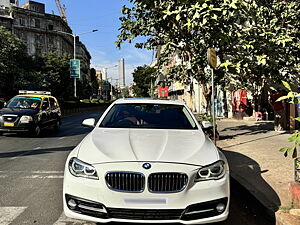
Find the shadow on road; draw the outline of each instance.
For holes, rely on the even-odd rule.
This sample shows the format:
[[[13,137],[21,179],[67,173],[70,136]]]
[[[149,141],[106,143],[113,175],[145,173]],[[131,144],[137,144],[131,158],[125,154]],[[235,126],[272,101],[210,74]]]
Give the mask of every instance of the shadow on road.
[[[50,148],[42,149],[36,149],[20,151],[12,152],[1,152],[0,154],[0,158],[6,158],[19,157],[23,156],[21,157],[36,155],[50,154],[50,153],[66,151],[70,151],[76,147],[74,146],[69,146],[65,147]]]
[[[255,124],[250,126],[248,125],[244,125],[228,127],[223,129],[219,130],[220,133],[227,132],[234,132],[233,134],[229,134],[220,136],[220,140],[231,139],[232,139],[238,136],[245,135],[256,135],[262,133],[266,133],[274,130],[274,127],[273,122],[256,122]]]
[[[275,216],[274,213],[278,210],[281,203],[280,198],[271,186],[265,181],[261,175],[261,174],[269,171],[265,170],[262,171],[259,164],[255,161],[247,156],[243,155],[243,154],[226,150],[222,150],[228,160],[231,173],[231,176],[247,189],[252,194],[265,206],[267,211],[271,216]]]

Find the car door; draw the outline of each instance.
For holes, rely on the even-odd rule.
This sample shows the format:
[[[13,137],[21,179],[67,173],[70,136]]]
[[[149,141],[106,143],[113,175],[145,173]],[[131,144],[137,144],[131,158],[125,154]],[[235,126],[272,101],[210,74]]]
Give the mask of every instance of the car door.
[[[40,125],[43,127],[49,126],[50,120],[51,122],[50,113],[50,106],[48,97],[44,97],[43,100],[41,108],[41,116]]]
[[[50,107],[51,111],[50,109],[50,116],[51,124],[55,124],[59,119],[60,115],[60,112],[58,104],[55,98],[51,97],[49,97]]]

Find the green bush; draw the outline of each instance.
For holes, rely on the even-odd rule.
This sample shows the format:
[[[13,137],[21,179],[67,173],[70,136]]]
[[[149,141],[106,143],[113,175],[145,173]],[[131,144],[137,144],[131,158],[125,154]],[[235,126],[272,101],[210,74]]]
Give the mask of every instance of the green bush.
[[[90,103],[90,100],[88,99],[83,99],[79,101],[82,103]]]
[[[92,100],[89,102],[94,103],[98,104],[99,102],[99,100],[97,99],[90,99]]]

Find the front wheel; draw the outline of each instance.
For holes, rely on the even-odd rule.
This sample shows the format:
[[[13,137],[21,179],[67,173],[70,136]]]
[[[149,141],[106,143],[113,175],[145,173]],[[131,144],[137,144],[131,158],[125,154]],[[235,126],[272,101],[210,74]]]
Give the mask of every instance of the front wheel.
[[[40,136],[41,130],[40,126],[38,125],[36,125],[33,131],[33,135],[36,137]]]

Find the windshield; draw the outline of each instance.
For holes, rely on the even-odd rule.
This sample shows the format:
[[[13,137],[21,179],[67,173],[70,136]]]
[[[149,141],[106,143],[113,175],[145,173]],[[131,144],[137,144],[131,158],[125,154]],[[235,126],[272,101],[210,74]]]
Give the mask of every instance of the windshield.
[[[143,128],[166,129],[198,129],[195,122],[188,111],[185,107],[181,105],[161,104],[131,104],[117,104],[113,106],[102,121],[99,127],[118,128]]]
[[[34,109],[38,109],[40,105],[41,99],[36,97],[30,97],[18,96],[11,99],[6,106],[6,108],[15,108]]]

